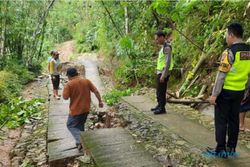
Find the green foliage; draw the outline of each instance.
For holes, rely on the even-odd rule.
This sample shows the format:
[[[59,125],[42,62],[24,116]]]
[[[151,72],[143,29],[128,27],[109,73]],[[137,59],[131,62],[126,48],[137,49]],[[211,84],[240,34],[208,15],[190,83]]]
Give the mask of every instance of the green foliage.
[[[48,56],[48,51],[53,49],[55,43],[59,43],[67,40],[76,39],[77,52],[86,52],[98,50],[100,54],[115,61],[113,64],[116,64],[113,78],[121,85],[132,86],[140,85],[147,86],[151,86],[154,80],[155,69],[158,49],[155,44],[153,38],[154,34],[157,29],[162,28],[166,31],[170,31],[174,21],[176,27],[180,32],[174,31],[172,46],[176,69],[184,67],[186,72],[194,67],[199,60],[202,52],[199,48],[203,50],[205,55],[212,55],[214,60],[220,55],[221,51],[225,46],[223,35],[227,24],[232,21],[237,21],[243,24],[245,29],[246,37],[249,38],[250,28],[247,18],[243,17],[247,1],[200,1],[194,0],[190,1],[184,0],[175,1],[157,0],[152,1],[56,1],[46,20],[46,29],[38,26],[39,31],[36,31],[37,23],[41,21],[40,18],[49,2],[43,1],[40,3],[36,1],[21,1],[22,5],[18,5],[16,1],[0,1],[2,14],[0,16],[3,20],[1,30],[7,29],[5,39],[7,60],[14,59],[21,60],[25,65],[30,65],[29,59],[33,61],[29,67],[33,72],[40,70],[39,64],[43,58]],[[128,23],[129,31],[126,35],[125,28],[125,6],[128,12]],[[0,62],[1,70],[5,65],[5,60]],[[37,33],[36,40],[32,36]],[[190,40],[194,42],[198,47],[191,43]],[[6,18],[6,25],[4,18]]]
[[[53,41],[53,43],[59,43],[64,42],[73,38],[74,31],[76,30],[76,26],[81,20],[81,13],[83,10],[82,6],[81,1],[57,1],[54,6],[52,11],[50,11],[48,18],[48,22],[46,34],[46,37],[49,41],[49,39]]]
[[[6,102],[12,98],[13,97],[17,96],[23,85],[34,79],[34,73],[29,71],[25,66],[20,63],[19,64],[13,60],[8,62],[7,62],[5,66],[3,71],[0,71],[0,102]]]
[[[114,47],[115,48],[113,44],[113,41],[108,39],[112,39],[114,38],[108,36],[113,36],[108,33],[107,34],[106,25],[104,21],[102,22],[98,22],[97,27],[96,39],[95,39],[99,49],[100,49],[100,52],[104,55],[108,57],[113,57],[114,53],[115,55],[115,51]]]
[[[26,101],[20,97],[18,98],[12,98],[8,103],[4,104],[5,103],[0,104],[1,113],[0,116],[0,125],[6,124],[5,125],[9,128],[15,128],[20,126],[24,124],[25,123],[30,123],[30,119],[32,118],[37,119],[41,119],[41,104],[44,103],[44,100],[40,99],[33,99],[29,101]]]
[[[201,86],[196,84],[197,85],[193,85],[190,89],[189,88],[185,94],[186,96],[195,97],[197,96],[201,88]]]
[[[5,66],[4,62],[6,62],[9,60],[18,60],[18,63],[22,63],[26,65],[33,65],[33,61],[38,61],[40,62],[43,56],[42,51],[42,46],[44,41],[45,21],[42,17],[49,3],[48,1],[2,1],[0,7],[1,9],[1,13],[0,17],[2,21],[0,28],[1,32],[1,39],[4,39],[3,41],[1,40],[1,47],[3,46],[2,50],[0,57],[1,65],[0,69],[3,69]]]
[[[121,86],[125,87],[129,86],[128,87],[132,86],[133,87],[137,85],[146,86],[151,86],[154,84],[155,70],[155,65],[156,63],[152,60],[147,60],[143,59],[137,60],[133,65],[133,62],[132,62],[127,59],[128,60],[124,60],[116,70],[115,68],[114,76],[117,83]],[[154,63],[151,62],[153,61]],[[144,67],[146,66],[147,68]]]
[[[10,72],[4,71],[0,71],[0,102],[2,102],[6,101],[12,97],[13,96],[17,95],[21,88],[21,84],[17,75]]]
[[[104,95],[103,96],[104,101],[110,106],[111,106],[118,102],[120,98],[120,97],[124,96],[128,96],[132,94],[135,91],[132,89],[128,89],[123,91],[115,89],[112,89],[114,90],[108,92]]]
[[[35,167],[35,164],[34,166],[30,160],[24,160],[24,161],[21,165],[20,167]]]
[[[76,39],[77,49],[80,52],[89,52],[98,49],[100,54],[112,59],[116,57],[118,66],[115,69],[114,76],[116,81],[121,85],[125,83],[130,86],[143,85],[151,85],[155,71],[155,61],[152,56],[154,52],[154,46],[153,35],[156,29],[152,21],[153,17],[150,6],[150,2],[142,1],[135,3],[128,1],[103,1],[104,5],[101,1],[89,1],[83,3],[84,9],[79,9],[82,19],[82,20],[77,23],[75,28],[74,39]],[[128,7],[129,17],[129,25],[130,33],[125,35],[124,24],[124,7]],[[109,11],[110,15],[108,14],[107,10]]]
[[[77,43],[76,41],[77,52],[81,53],[86,52],[92,51],[96,49],[97,49],[97,47],[95,43],[95,33],[96,35],[95,29],[92,28],[92,29],[87,30],[86,33],[82,33],[78,32],[76,36],[76,39]]]
[[[168,9],[169,2],[168,1],[160,0],[155,0],[151,5],[152,8],[155,9],[158,14],[166,14],[166,11],[170,11]]]
[[[18,65],[18,61],[17,60],[15,61],[14,60],[7,62],[7,63],[4,69],[9,72],[18,76],[18,82],[22,83],[20,84],[25,84],[31,80],[34,79],[34,73],[28,70],[24,65],[20,63]],[[35,64],[32,69],[33,71],[37,71],[37,74],[39,70],[40,72],[40,67],[35,67]]]
[[[129,50],[133,48],[133,40],[127,36],[126,36],[122,38],[121,38],[119,42],[119,47],[120,45],[121,49],[128,49]]]

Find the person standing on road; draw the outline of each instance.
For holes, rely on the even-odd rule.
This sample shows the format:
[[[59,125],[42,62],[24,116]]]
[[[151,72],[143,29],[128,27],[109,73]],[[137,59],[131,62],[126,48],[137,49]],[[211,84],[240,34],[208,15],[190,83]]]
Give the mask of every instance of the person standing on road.
[[[250,111],[250,79],[248,82],[248,88],[246,89],[244,98],[241,103],[240,110],[240,125],[239,130],[245,132],[250,132],[250,130],[245,127],[245,119],[247,111]]]
[[[77,147],[79,151],[83,148],[80,142],[80,132],[85,130],[85,123],[88,115],[90,111],[91,96],[91,92],[93,92],[98,100],[99,102],[99,107],[102,108],[103,106],[103,102],[102,102],[100,94],[96,87],[95,87],[91,81],[85,78],[81,78],[78,74],[76,68],[68,68],[67,71],[66,75],[68,76],[69,80],[69,81],[64,87],[63,93],[63,97],[65,100],[70,99],[69,112],[69,114],[67,122],[67,127],[71,133],[75,140],[76,144]]]
[[[158,31],[155,35],[155,40],[157,44],[162,45],[161,49],[160,49],[157,61],[157,83],[156,90],[157,102],[158,102],[157,106],[151,109],[152,112],[154,112],[154,114],[162,114],[166,113],[165,107],[166,103],[167,81],[168,82],[170,76],[170,72],[173,68],[172,50],[171,43],[170,43],[172,39],[172,33],[168,33],[167,35],[162,31]]]
[[[61,65],[59,57],[59,52],[55,51],[53,51],[51,52],[52,58],[50,58],[48,67],[51,78],[52,83],[53,87],[53,93],[54,97],[58,100],[60,100],[60,95],[58,93],[60,82],[60,75]]]
[[[220,67],[216,79],[214,88],[212,94],[208,100],[211,104],[215,105],[215,133],[217,145],[215,149],[209,148],[208,147],[207,152],[211,153],[220,157],[225,158],[229,155],[233,155],[235,153],[237,144],[239,129],[239,117],[240,105],[244,95],[244,91],[246,87],[247,82],[250,76],[250,45],[245,44],[242,39],[243,37],[243,30],[242,26],[238,23],[233,23],[228,25],[226,35],[226,40],[228,47],[222,54]],[[226,143],[226,134],[228,134],[228,139]]]

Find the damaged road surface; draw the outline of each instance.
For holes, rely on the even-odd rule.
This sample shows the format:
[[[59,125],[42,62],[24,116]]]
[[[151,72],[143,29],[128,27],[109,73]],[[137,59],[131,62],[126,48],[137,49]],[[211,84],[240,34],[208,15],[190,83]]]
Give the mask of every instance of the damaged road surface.
[[[51,167],[56,166],[58,166],[60,163],[65,164],[69,160],[75,157],[82,155],[84,153],[79,153],[79,152],[75,144],[75,140],[74,139],[68,130],[66,126],[66,124],[68,116],[68,111],[69,101],[67,101],[60,99],[62,100],[52,100],[52,103],[49,108],[49,114],[48,135],[48,140],[47,138],[48,146],[48,160]]]

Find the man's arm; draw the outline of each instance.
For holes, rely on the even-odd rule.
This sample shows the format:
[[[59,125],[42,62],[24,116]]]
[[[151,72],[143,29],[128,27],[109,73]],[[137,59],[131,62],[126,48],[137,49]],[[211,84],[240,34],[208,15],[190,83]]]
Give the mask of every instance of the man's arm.
[[[164,79],[168,76],[171,60],[171,48],[172,47],[168,46],[164,48],[163,51],[164,54],[166,59],[165,58],[166,64],[166,65],[162,73],[160,80],[162,82],[164,82]]]
[[[102,108],[103,107],[103,103],[99,92],[97,89],[92,93],[94,93],[99,102],[99,107]]]
[[[212,93],[212,94],[209,99],[210,104],[216,105],[216,100],[221,91],[223,87],[225,78],[227,73],[224,73],[219,71],[217,74],[217,75],[214,87]]]
[[[212,93],[212,94],[209,99],[209,102],[214,105],[216,105],[216,100],[219,94],[220,94],[224,84],[225,79],[227,74],[230,70],[234,60],[233,53],[230,51],[224,51],[222,55],[220,67],[219,68],[219,73],[218,71],[214,87]],[[225,67],[226,66],[228,67]]]
[[[48,71],[50,74],[50,61],[48,64]]]
[[[69,86],[67,83],[64,87],[63,94],[63,98],[66,100],[68,100],[70,96],[70,93]]]
[[[103,106],[103,104],[100,93],[99,92],[97,89],[90,80],[88,80],[90,89],[92,93],[93,92],[94,93],[99,102],[99,107],[102,108]]]

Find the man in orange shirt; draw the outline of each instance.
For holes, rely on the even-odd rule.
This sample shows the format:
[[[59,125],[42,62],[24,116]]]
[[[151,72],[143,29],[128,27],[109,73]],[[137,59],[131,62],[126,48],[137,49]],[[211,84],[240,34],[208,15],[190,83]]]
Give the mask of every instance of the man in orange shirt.
[[[69,68],[68,67],[66,76],[67,75],[69,79],[69,81],[64,87],[63,93],[63,97],[65,100],[70,99],[70,103],[69,108],[70,109],[67,123],[67,127],[75,139],[76,143],[76,145],[79,151],[83,148],[80,142],[80,131],[84,131],[84,125],[85,123],[90,110],[91,96],[91,92],[93,92],[98,100],[99,102],[99,107],[102,108],[103,106],[103,102],[102,102],[100,94],[96,87],[94,86],[90,80],[78,76],[78,72],[77,72],[76,68]]]

